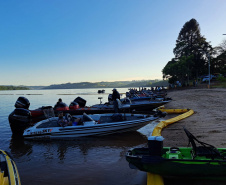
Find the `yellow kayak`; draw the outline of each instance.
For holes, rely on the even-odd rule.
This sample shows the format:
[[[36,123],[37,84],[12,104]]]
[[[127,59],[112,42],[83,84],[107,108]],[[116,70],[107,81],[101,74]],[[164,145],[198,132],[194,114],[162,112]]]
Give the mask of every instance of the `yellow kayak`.
[[[0,185],[21,185],[21,184],[18,171],[16,165],[14,161],[9,155],[6,151],[0,150],[0,181]]]

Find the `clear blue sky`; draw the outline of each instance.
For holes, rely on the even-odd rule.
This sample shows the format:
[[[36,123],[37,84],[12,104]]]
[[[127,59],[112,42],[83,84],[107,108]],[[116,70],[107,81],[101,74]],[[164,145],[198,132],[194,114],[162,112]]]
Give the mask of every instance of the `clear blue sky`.
[[[226,0],[189,0],[185,1],[181,0],[0,0],[0,85],[49,85],[53,84],[82,82],[87,81],[91,82],[110,81],[152,79],[161,79],[162,75],[161,71],[168,61],[174,57],[173,52],[178,35],[181,29],[186,22],[193,18],[197,20],[200,25],[201,33],[214,46],[219,45],[226,36],[221,35],[226,32]]]

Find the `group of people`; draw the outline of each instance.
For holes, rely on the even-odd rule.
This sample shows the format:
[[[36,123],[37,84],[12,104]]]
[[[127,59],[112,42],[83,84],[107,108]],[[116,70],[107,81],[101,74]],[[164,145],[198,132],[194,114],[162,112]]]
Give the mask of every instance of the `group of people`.
[[[58,114],[58,124],[63,127],[68,126],[72,126],[76,125],[80,122],[80,118],[76,118],[72,117],[72,119],[69,119],[71,120],[65,118],[63,113],[61,110]],[[120,95],[118,91],[115,88],[111,91],[113,91],[112,96],[113,104],[114,108],[114,112],[117,113],[119,112],[118,104],[117,99],[121,100],[120,99]],[[58,101],[54,107],[58,107],[61,103],[63,103],[61,98],[59,98]]]
[[[58,114],[58,124],[62,127],[71,126],[75,126],[79,124],[77,123],[79,123],[81,119],[79,118],[71,117],[73,118],[69,119],[65,118],[62,111],[61,110]]]

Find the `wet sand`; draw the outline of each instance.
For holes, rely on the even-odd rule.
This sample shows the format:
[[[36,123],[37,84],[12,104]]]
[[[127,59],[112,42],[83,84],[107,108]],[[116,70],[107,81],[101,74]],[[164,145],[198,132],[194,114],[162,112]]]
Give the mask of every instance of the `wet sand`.
[[[226,113],[225,109],[226,101],[226,89],[205,89],[190,89],[171,91],[168,92],[168,96],[174,99],[164,107],[167,108],[186,108],[194,110],[195,112],[192,116],[173,124],[162,130],[162,135],[165,139],[164,142],[164,146],[187,146],[188,140],[183,130],[183,125],[195,136],[200,140],[213,145],[219,148],[221,147],[226,148]],[[172,117],[172,115],[168,115],[168,117]]]

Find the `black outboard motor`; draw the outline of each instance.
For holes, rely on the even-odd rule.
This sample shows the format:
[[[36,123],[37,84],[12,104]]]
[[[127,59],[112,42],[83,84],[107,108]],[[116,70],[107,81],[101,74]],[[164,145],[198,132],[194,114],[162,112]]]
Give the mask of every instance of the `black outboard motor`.
[[[16,102],[14,106],[16,107],[14,108],[20,108],[29,109],[30,103],[28,99],[24,97],[19,97]]]
[[[78,97],[73,101],[78,103],[80,107],[85,107],[86,104],[86,100],[82,99],[84,98]]]
[[[109,94],[108,97],[108,102],[109,102],[113,101],[112,96],[112,94]]]
[[[131,95],[129,92],[128,92],[126,92],[126,97],[129,97],[130,99]]]
[[[67,104],[62,102],[61,102],[57,104],[58,105],[54,107],[55,109],[59,108],[63,108],[67,107]]]
[[[70,106],[69,104],[69,109],[74,109],[75,110],[79,108],[79,104],[76,102],[71,102]]]
[[[9,116],[8,118],[9,122],[13,135],[13,137],[22,137],[23,135],[24,130],[32,125],[31,122],[31,112],[29,110],[22,108],[16,108]]]

